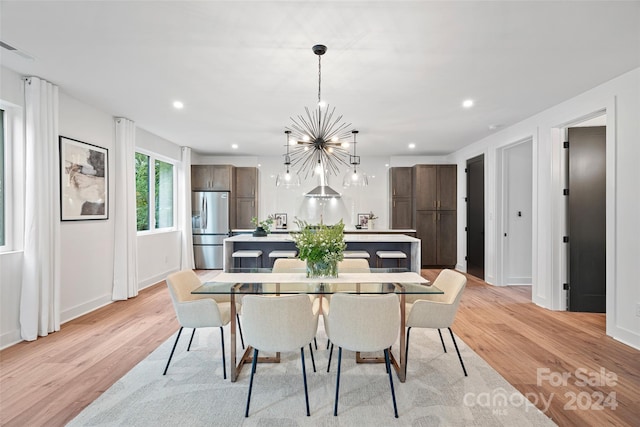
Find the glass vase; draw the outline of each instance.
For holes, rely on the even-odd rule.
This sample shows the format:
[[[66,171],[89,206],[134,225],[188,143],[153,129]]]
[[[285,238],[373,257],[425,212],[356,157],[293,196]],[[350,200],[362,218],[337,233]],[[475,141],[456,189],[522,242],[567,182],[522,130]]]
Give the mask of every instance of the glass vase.
[[[306,278],[334,278],[338,277],[338,262],[336,261],[324,262],[326,261],[314,261],[306,260]]]

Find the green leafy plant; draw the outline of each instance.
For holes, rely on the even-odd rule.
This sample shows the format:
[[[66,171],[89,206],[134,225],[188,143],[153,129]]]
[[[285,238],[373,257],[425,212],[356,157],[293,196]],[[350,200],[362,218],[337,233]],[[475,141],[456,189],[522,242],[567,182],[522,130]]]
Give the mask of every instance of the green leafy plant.
[[[257,227],[255,228],[260,228],[264,229],[267,233],[269,233],[273,224],[275,219],[273,215],[269,215],[265,220],[259,221],[257,217],[252,217],[251,222]]]
[[[314,262],[335,263],[343,259],[343,253],[346,247],[344,239],[344,224],[341,219],[338,224],[331,226],[321,224],[317,225],[312,225],[302,220],[296,218],[295,223],[301,231],[292,233],[292,237],[298,249],[300,259],[310,262]]]

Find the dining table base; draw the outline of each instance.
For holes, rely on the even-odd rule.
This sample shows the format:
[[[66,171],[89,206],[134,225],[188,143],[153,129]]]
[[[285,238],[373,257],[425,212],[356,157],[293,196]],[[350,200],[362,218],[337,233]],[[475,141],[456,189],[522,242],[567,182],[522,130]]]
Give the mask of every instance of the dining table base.
[[[230,318],[231,332],[231,355],[230,359],[231,369],[231,382],[236,382],[244,364],[252,362],[253,347],[247,346],[239,361],[237,361],[237,323],[235,298],[236,294],[231,292],[231,308]],[[405,294],[399,294],[400,312],[400,338],[399,359],[395,358],[390,348],[389,354],[391,366],[393,366],[400,382],[405,382],[406,378],[406,365],[405,304]],[[384,363],[384,357],[365,357],[361,356],[360,352],[356,352],[356,363]],[[257,361],[259,363],[280,363],[280,352],[274,356],[260,356]]]

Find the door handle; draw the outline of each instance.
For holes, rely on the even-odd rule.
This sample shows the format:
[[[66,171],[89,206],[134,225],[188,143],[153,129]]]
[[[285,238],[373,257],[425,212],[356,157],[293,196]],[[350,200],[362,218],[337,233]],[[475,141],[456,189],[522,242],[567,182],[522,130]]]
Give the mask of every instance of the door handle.
[[[208,216],[207,213],[208,208],[206,200],[206,198],[203,198],[203,214],[204,212],[203,219],[204,217],[203,224],[203,228],[206,229],[207,227]]]
[[[433,223],[436,223],[437,220],[436,213],[431,214],[433,215]]]

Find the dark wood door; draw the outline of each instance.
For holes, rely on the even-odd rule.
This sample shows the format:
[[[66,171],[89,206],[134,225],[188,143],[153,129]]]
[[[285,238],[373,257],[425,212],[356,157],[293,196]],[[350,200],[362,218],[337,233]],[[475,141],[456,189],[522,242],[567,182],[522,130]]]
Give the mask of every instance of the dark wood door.
[[[569,184],[568,207],[569,243],[569,310],[574,311],[602,313],[606,311],[606,127],[569,128],[569,149],[568,162]]]
[[[484,234],[484,156],[482,155],[467,161],[467,273],[484,280],[485,245]]]

